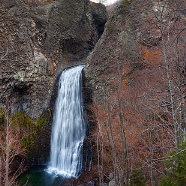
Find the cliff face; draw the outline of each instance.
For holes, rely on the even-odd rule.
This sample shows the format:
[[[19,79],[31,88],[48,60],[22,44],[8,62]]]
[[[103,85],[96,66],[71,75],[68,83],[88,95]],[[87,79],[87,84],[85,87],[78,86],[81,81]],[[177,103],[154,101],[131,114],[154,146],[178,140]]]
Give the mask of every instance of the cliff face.
[[[63,1],[53,1],[52,3],[38,4],[26,4],[20,1],[2,1],[0,9],[0,78],[0,100],[1,104],[4,104],[5,97],[16,100],[14,105],[17,110],[21,110],[33,118],[37,118],[48,108],[52,94],[53,88],[58,75],[64,67],[73,65],[83,63],[83,59],[87,56],[92,49],[94,45],[98,40],[103,31],[104,25],[107,19],[107,15],[105,7],[100,4],[92,4],[91,6],[88,0],[67,0]]]
[[[185,13],[183,12],[176,14],[171,9],[172,6],[181,7],[185,5],[180,1],[171,5],[172,0],[164,3],[141,1],[134,1],[122,0],[111,14],[105,26],[105,30],[100,39],[96,44],[94,49],[88,56],[86,61],[87,65],[85,69],[85,72],[87,80],[87,86],[92,87],[93,93],[93,98],[101,104],[111,95],[116,91],[119,86],[119,79],[126,85],[126,89],[130,89],[138,84],[139,79],[137,78],[137,74],[143,76],[144,71],[148,69],[152,76],[154,75],[154,81],[157,81],[156,76],[161,77],[153,73],[158,69],[154,68],[149,69],[151,65],[161,65],[165,66],[164,62],[161,54],[163,45],[162,42],[162,36],[167,37],[168,24],[172,24],[172,30],[168,33],[170,38],[167,42],[175,42],[176,33],[170,32],[177,26],[185,25]],[[163,21],[162,26],[160,23],[160,14],[162,10],[162,7],[166,9],[163,10]],[[164,28],[163,33],[161,33],[160,26]],[[180,40],[184,40],[184,34]],[[172,46],[166,49],[171,49]],[[171,16],[172,20],[169,20]],[[180,51],[183,52],[182,48]],[[166,78],[162,76],[161,78]]]
[[[123,0],[114,10],[105,26],[104,32],[94,49],[87,58],[87,65],[85,69],[85,74],[87,81],[86,87],[92,87],[92,91],[93,104],[91,108],[94,112],[98,127],[91,133],[96,137],[98,152],[103,157],[99,159],[105,166],[99,169],[109,176],[109,172],[116,172],[114,178],[118,185],[122,185],[127,184],[131,170],[136,168],[142,170],[147,184],[151,181],[152,185],[162,176],[154,169],[163,170],[164,168],[161,163],[155,162],[156,157],[161,158],[175,146],[175,141],[179,142],[181,138],[182,129],[178,129],[178,125],[185,130],[185,123],[184,119],[185,107],[185,72],[185,41],[186,35],[185,28],[186,22],[185,11],[183,12],[185,5],[182,1],[151,1],[141,0],[133,1]],[[153,176],[149,174],[150,168],[143,168],[148,165],[147,161],[153,163],[154,171]],[[175,134],[175,127],[179,130]],[[174,132],[174,137],[169,134]],[[179,114],[176,108],[180,108]],[[160,145],[165,143],[166,146]]]
[[[136,6],[132,11],[135,13],[131,14],[131,10],[130,3],[126,4],[123,3],[116,7],[112,14],[110,15],[109,19],[106,24],[104,32],[100,39],[95,46],[94,50],[90,54],[87,58],[87,65],[85,71],[87,79],[88,86],[93,87],[93,96],[100,104],[104,102],[107,96],[111,95],[114,91],[118,88],[117,83],[113,83],[114,78],[117,79],[118,70],[124,65],[126,71],[124,76],[131,76],[135,69],[142,66],[139,59],[141,55],[139,49],[137,41],[140,28],[140,18],[142,20],[142,11],[138,11]]]

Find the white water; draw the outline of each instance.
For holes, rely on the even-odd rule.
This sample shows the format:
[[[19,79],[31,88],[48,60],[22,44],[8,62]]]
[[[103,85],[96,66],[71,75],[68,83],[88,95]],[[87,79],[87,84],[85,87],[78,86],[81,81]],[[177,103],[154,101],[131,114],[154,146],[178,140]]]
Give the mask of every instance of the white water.
[[[67,177],[77,177],[82,168],[82,150],[83,142],[85,135],[85,124],[84,120],[82,116],[83,107],[82,103],[81,82],[81,73],[84,66],[78,66],[66,70],[62,72],[59,82],[58,95],[56,102],[53,121],[53,127],[52,129],[51,144],[50,165],[48,169],[48,173],[53,173],[60,174]]]

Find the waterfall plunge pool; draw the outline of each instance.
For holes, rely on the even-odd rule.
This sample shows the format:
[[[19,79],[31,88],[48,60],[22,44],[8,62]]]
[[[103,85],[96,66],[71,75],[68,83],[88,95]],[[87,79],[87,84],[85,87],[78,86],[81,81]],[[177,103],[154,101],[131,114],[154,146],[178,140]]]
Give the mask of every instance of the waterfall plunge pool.
[[[26,183],[28,183],[25,185],[34,186],[65,186],[70,185],[74,183],[74,184],[76,183],[76,179],[72,178],[71,179],[60,175],[53,174],[49,174],[47,171],[47,166],[33,166],[33,167],[21,174],[17,179],[18,183],[22,186]]]

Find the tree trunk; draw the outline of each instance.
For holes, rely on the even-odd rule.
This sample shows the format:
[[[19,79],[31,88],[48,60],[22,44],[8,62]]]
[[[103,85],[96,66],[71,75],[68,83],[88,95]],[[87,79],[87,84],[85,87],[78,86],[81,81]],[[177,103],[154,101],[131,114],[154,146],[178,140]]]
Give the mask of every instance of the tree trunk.
[[[2,169],[1,156],[0,157],[0,186],[2,186],[1,181],[2,176],[1,173]]]
[[[118,96],[119,112],[119,118],[120,126],[121,130],[120,128],[121,134],[120,132],[121,137],[122,149],[122,159],[123,171],[126,172],[125,175],[125,182],[126,186],[130,185],[129,184],[128,181],[128,164],[127,149],[127,145],[125,131],[124,119],[122,106],[120,105],[122,105],[121,98],[121,88],[122,84],[121,80],[122,82],[121,68],[120,64],[117,64],[119,77],[119,81]],[[121,185],[123,185],[124,184],[122,178],[121,181]]]
[[[151,176],[151,185],[154,186],[154,182],[153,167],[153,161],[152,163],[153,153],[152,145],[151,140],[152,142],[151,135],[151,129],[148,129],[148,137],[150,152],[150,162]],[[149,121],[150,123],[150,120]]]
[[[172,113],[173,124],[175,129],[175,139],[176,149],[179,149],[180,141],[179,130],[178,123],[176,117],[175,107],[174,100],[174,90],[171,78],[171,72],[167,56],[167,48],[165,42],[164,34],[163,32],[163,28],[161,28],[162,35],[163,49],[164,60],[166,67],[166,71],[167,75],[168,85],[170,93],[170,97]]]
[[[6,150],[5,165],[5,186],[9,186],[9,162],[10,148],[9,135],[10,119],[8,115],[6,117],[7,126],[6,129],[7,127],[6,132]]]
[[[184,108],[183,103],[184,101],[183,100],[184,94],[182,90],[182,83],[183,79],[182,74],[182,70],[180,66],[180,56],[179,45],[179,41],[177,37],[176,49],[177,59],[177,65],[178,77],[179,75],[178,79],[178,83],[177,87],[178,85],[179,95],[179,103],[180,101],[179,106],[179,134],[181,143],[182,143],[182,139],[184,134],[184,123],[183,119],[184,115],[183,108]]]
[[[117,162],[117,155],[114,141],[114,137],[113,132],[111,119],[110,110],[110,106],[109,101],[107,98],[107,102],[108,116],[108,123],[110,131],[110,136],[109,134],[111,141],[111,147],[113,156],[113,160],[115,169],[115,179],[116,183],[119,183],[119,168]]]

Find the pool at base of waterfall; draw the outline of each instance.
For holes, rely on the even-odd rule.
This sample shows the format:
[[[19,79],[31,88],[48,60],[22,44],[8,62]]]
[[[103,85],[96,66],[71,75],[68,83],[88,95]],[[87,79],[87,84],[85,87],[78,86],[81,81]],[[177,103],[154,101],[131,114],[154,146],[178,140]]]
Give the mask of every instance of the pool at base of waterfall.
[[[25,185],[34,186],[65,186],[73,184],[75,184],[76,180],[75,178],[67,178],[60,175],[52,174],[47,172],[47,166],[33,166],[33,167],[21,174],[17,179],[18,183],[22,186],[26,183],[28,183]]]

